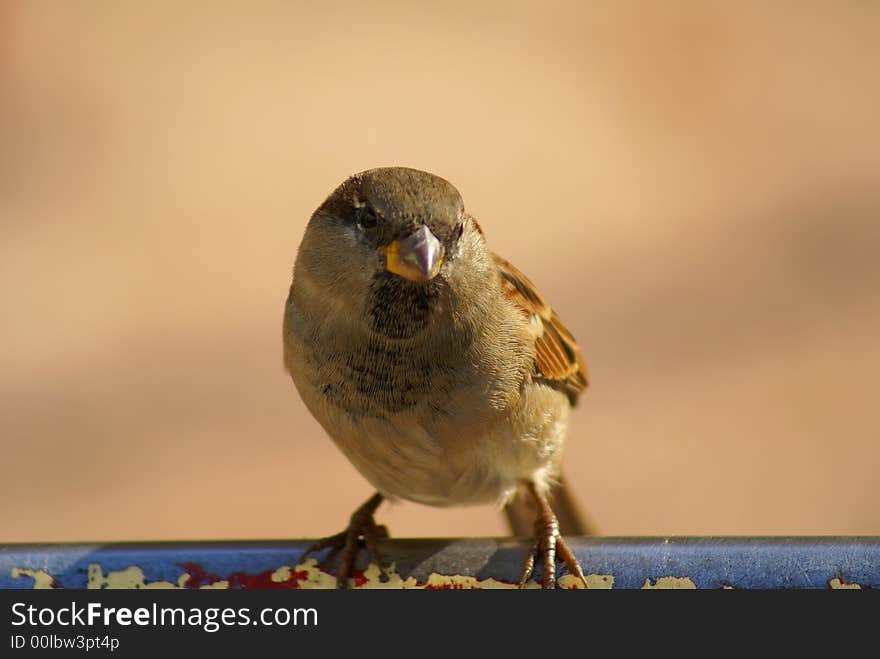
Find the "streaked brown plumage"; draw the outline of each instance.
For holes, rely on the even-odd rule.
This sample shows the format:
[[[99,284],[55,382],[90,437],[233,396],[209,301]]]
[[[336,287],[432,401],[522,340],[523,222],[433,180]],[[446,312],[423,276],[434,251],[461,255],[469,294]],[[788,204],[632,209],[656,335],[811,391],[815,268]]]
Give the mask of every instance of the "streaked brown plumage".
[[[380,531],[372,516],[383,497],[397,497],[436,506],[510,503],[519,487],[531,494],[537,505],[535,553],[543,558],[544,587],[554,586],[556,549],[574,573],[583,576],[578,563],[568,551],[546,497],[558,477],[569,412],[587,385],[587,372],[576,341],[530,281],[510,263],[490,251],[477,221],[465,212],[459,192],[443,178],[408,168],[381,168],[357,174],[341,184],[312,216],[299,249],[284,317],[285,365],[306,405],[341,450],[379,492],[354,514],[347,530],[313,547],[343,546],[338,584],[345,585],[361,535],[375,559]],[[526,563],[523,582],[530,576],[532,563]]]
[[[556,313],[543,299],[532,282],[510,263],[496,254],[493,254],[501,279],[502,291],[506,298],[518,306],[531,325],[537,325],[535,341],[535,370],[539,377],[555,386],[559,386],[567,395],[572,405],[576,404],[579,395],[589,385],[586,367],[575,339],[565,327]]]

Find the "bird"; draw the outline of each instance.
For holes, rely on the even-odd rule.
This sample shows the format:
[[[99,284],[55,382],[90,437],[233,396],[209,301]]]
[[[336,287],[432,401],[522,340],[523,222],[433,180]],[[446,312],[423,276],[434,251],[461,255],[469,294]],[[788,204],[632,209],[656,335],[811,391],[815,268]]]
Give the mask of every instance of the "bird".
[[[283,363],[307,409],[376,493],[354,511],[345,530],[315,543],[301,557],[329,548],[339,552],[336,586],[346,588],[358,553],[364,546],[373,562],[383,565],[378,543],[389,531],[375,521],[376,510],[384,500],[405,500],[436,507],[494,504],[506,508],[514,525],[516,501],[529,500],[534,512],[533,544],[524,561],[519,586],[525,588],[539,560],[543,589],[555,588],[557,557],[586,586],[585,573],[560,532],[559,521],[550,504],[552,489],[561,485],[561,459],[571,411],[588,385],[587,369],[577,342],[525,274],[489,248],[482,226],[465,209],[461,194],[449,181],[435,174],[407,167],[378,167],[346,178],[311,215],[297,251],[282,323]]]

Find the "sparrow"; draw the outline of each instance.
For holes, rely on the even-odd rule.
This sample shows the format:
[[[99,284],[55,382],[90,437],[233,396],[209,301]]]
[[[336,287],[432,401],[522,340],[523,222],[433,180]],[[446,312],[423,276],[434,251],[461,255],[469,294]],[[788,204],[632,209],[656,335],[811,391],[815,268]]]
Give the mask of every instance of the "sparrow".
[[[382,566],[378,542],[388,531],[374,522],[374,513],[384,499],[403,499],[430,506],[509,505],[521,491],[531,498],[535,509],[534,544],[523,565],[520,588],[531,578],[536,559],[541,561],[543,589],[555,588],[557,555],[586,586],[584,573],[563,537],[548,496],[561,477],[561,457],[571,410],[588,384],[586,367],[575,339],[529,279],[512,264],[491,251],[476,219],[465,211],[461,195],[450,182],[431,173],[399,166],[366,170],[343,181],[311,216],[298,249],[283,317],[283,361],[304,404],[340,450],[377,492],[352,514],[346,530],[313,544],[302,557],[329,547],[341,551],[336,585],[346,588],[362,538],[371,559]]]

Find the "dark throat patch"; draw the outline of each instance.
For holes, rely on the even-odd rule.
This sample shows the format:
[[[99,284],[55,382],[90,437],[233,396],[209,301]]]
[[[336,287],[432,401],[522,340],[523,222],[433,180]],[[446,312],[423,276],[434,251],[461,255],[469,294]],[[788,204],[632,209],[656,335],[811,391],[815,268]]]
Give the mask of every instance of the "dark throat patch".
[[[436,309],[442,285],[435,279],[423,284],[409,281],[387,272],[383,272],[375,277],[370,287],[369,312],[373,331],[394,339],[403,339],[412,337],[424,330],[428,325],[432,312]]]

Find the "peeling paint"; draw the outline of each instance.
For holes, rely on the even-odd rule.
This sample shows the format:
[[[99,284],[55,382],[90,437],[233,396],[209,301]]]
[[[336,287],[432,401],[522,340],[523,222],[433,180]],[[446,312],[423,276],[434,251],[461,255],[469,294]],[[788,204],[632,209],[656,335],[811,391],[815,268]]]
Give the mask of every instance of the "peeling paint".
[[[35,570],[20,568],[12,568],[11,575],[13,579],[28,577],[34,580],[33,589],[54,589],[59,588],[53,576],[42,570]]]
[[[828,587],[831,589],[862,589],[861,585],[857,583],[847,583],[844,579],[840,578],[832,578],[828,583]]]
[[[590,574],[587,578],[591,589],[670,588],[855,589],[880,588],[880,537],[841,537],[651,538],[613,538],[573,539],[572,543],[583,564],[605,574]],[[290,561],[310,544],[308,540],[294,541],[203,543],[157,543],[7,545],[0,550],[0,588],[124,588],[307,589],[335,587],[332,561],[323,568],[313,559],[298,565]],[[383,570],[374,565],[351,573],[350,586],[357,588],[409,589],[513,589],[522,565],[518,542],[491,538],[455,538],[436,541],[416,539],[391,541],[386,556],[391,564]],[[564,570],[556,585],[561,589],[581,589],[584,585]],[[528,582],[527,588],[538,588],[538,583]]]
[[[189,575],[185,573],[180,576],[176,585],[167,581],[146,582],[144,573],[140,567],[132,566],[120,571],[112,571],[104,575],[102,568],[99,564],[89,564],[88,569],[87,589],[168,589],[183,588]]]
[[[667,576],[658,578],[652,585],[650,579],[646,579],[641,589],[696,589],[696,584],[688,577],[683,577]]]
[[[336,587],[336,577],[321,568],[316,559],[312,558],[294,567],[285,566],[255,574],[239,572],[224,576],[209,574],[198,564],[188,563],[181,566],[182,571],[175,581],[148,581],[140,566],[130,566],[123,570],[105,572],[100,564],[94,562],[88,566],[87,589],[255,589],[278,588],[301,589],[331,589]],[[431,573],[424,583],[420,583],[413,577],[404,578],[397,572],[394,564],[383,570],[371,563],[364,571],[355,571],[349,582],[350,587],[362,589],[516,589],[518,584],[496,580],[492,578],[480,579],[471,576]],[[55,580],[47,572],[13,568],[13,577],[30,577],[34,579],[34,588],[58,588]],[[614,579],[612,575],[589,574],[586,579],[590,589],[613,589]],[[564,575],[557,581],[561,589],[583,589],[582,581],[572,575]],[[530,580],[525,588],[541,588],[539,583]]]
[[[223,577],[207,573],[202,566],[196,563],[189,562],[181,565],[189,576],[188,580],[183,585],[188,588],[210,588],[221,589],[225,588],[238,589],[294,589],[299,588],[298,582],[306,578],[308,574],[303,570],[292,570],[286,566],[273,570],[267,570],[257,573],[249,573],[242,571],[238,571]]]
[[[613,575],[608,575],[591,574],[586,575],[587,587],[590,589],[613,589],[614,579]],[[584,585],[582,581],[573,575],[568,574],[559,578],[557,583],[560,589],[584,589]]]

